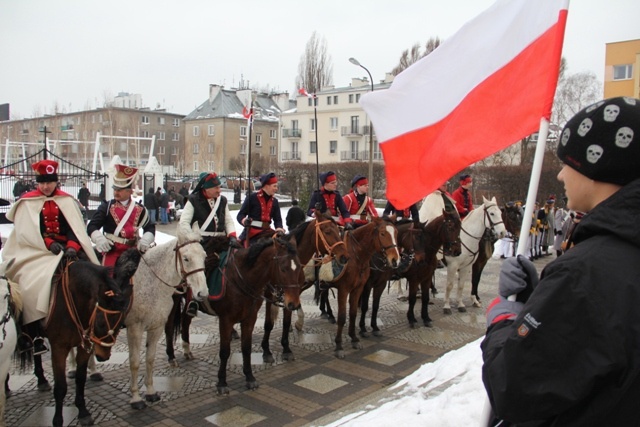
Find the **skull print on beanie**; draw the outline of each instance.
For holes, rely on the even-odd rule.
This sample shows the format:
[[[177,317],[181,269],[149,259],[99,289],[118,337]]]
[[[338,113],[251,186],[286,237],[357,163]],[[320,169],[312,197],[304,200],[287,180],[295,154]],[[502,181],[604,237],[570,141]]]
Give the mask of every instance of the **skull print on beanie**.
[[[567,122],[561,135],[557,153],[559,159],[572,168],[593,180],[621,185],[625,185],[640,177],[640,113],[640,99],[625,97],[618,97],[604,100],[594,104],[580,111]]]

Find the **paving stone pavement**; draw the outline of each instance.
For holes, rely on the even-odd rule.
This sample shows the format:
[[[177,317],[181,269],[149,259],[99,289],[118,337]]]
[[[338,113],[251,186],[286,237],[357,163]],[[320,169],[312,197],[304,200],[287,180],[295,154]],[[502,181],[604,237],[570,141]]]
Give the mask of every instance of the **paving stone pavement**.
[[[406,319],[407,303],[399,301],[395,290],[385,291],[381,303],[378,322],[384,336],[361,339],[362,350],[352,349],[346,331],[343,339],[346,356],[343,360],[334,357],[334,340],[336,326],[321,318],[309,290],[302,295],[305,318],[303,330],[290,332],[291,346],[295,356],[295,361],[283,361],[280,341],[282,326],[274,327],[270,343],[276,362],[272,364],[263,364],[260,343],[263,332],[263,315],[259,318],[254,331],[252,363],[255,376],[261,386],[255,391],[246,390],[242,371],[239,340],[233,341],[228,377],[231,393],[223,397],[216,394],[219,343],[217,318],[200,313],[194,320],[191,329],[191,347],[196,359],[187,361],[182,355],[180,339],[176,345],[179,368],[170,367],[165,354],[166,342],[161,340],[155,361],[154,384],[162,399],[143,410],[130,409],[130,377],[125,329],[119,336],[109,361],[98,365],[98,370],[104,374],[104,382],[88,381],[85,396],[96,425],[113,427],[146,426],[289,426],[324,425],[349,413],[353,408],[370,404],[376,405],[378,398],[389,386],[410,374],[422,365],[483,335],[485,328],[484,308],[470,308],[469,289],[464,291],[467,313],[443,314],[443,299],[446,276],[444,268],[436,271],[436,285],[439,291],[429,312],[434,322],[434,328],[418,327],[411,330]],[[35,377],[12,366],[10,383],[12,393],[7,402],[5,418],[8,426],[51,426],[55,403],[52,392],[37,392]],[[484,302],[495,296],[500,260],[490,260],[482,277],[480,293]],[[73,403],[74,387],[71,379],[65,402],[65,425],[78,425],[77,411]],[[46,375],[52,384],[53,380],[48,353],[44,358]],[[535,262],[539,269],[554,256]],[[142,371],[137,381],[144,392],[144,380]],[[419,317],[420,301],[415,311]]]

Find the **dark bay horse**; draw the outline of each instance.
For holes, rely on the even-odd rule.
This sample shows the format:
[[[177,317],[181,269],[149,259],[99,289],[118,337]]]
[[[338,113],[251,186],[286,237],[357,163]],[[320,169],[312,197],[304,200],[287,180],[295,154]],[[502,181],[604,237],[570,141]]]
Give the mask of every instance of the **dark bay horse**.
[[[201,303],[201,311],[218,317],[220,338],[220,366],[218,372],[217,390],[219,394],[229,394],[226,376],[227,363],[231,353],[230,347],[234,323],[241,323],[241,347],[243,362],[243,371],[248,389],[258,389],[258,383],[253,375],[250,361],[251,355],[252,335],[259,311],[265,298],[265,294],[269,293],[272,304],[280,299],[287,310],[296,310],[300,305],[300,290],[299,277],[302,267],[297,255],[295,244],[276,234],[271,238],[262,238],[248,248],[231,251],[225,267],[223,267],[223,279],[226,284],[225,296],[217,300],[206,300]],[[181,311],[183,331],[187,330],[192,320]]]
[[[75,404],[79,411],[78,417],[81,426],[93,425],[93,419],[86,407],[84,394],[88,361],[93,348],[98,361],[104,361],[109,359],[111,351],[130,305],[133,291],[130,281],[136,270],[141,257],[138,249],[128,249],[118,260],[115,266],[113,279],[109,273],[109,268],[96,265],[87,261],[69,262],[63,269],[59,280],[52,291],[52,306],[43,330],[51,345],[51,359],[54,377],[55,414],[53,420],[53,426],[63,426],[63,402],[67,392],[66,369],[66,359],[69,352],[74,347],[78,348],[76,359],[77,369],[75,380],[76,386]]]
[[[382,218],[373,218],[371,222],[352,231],[346,232],[344,238],[349,259],[340,278],[333,282],[332,286],[338,288],[338,311],[335,356],[339,358],[345,357],[342,345],[342,332],[346,322],[347,308],[347,297],[349,301],[349,335],[354,349],[361,349],[361,344],[355,331],[358,306],[364,285],[368,279],[371,271],[370,262],[374,253],[381,253],[386,264],[394,267],[398,264],[400,257],[397,245],[397,229],[390,220]],[[321,293],[326,296],[327,292]]]
[[[494,247],[496,240],[495,234],[488,228],[480,243],[480,249],[477,258],[472,267],[472,279],[471,298],[474,307],[481,307],[482,305],[478,292],[478,288],[482,272],[487,263],[494,251]],[[505,206],[501,208],[502,218],[505,228],[509,234],[507,237],[512,238],[514,245],[514,251],[517,246],[522,222],[522,213],[517,206]]]
[[[347,264],[348,258],[345,243],[342,241],[337,223],[327,214],[317,214],[318,216],[311,221],[303,223],[289,232],[288,237],[295,240],[299,260],[304,267],[309,263],[318,264],[336,259],[342,265]],[[266,313],[264,327],[265,331],[262,342],[263,358],[264,363],[274,363],[275,361],[269,347],[270,334],[274,326],[274,316],[277,312],[272,311],[273,304],[272,299],[266,296],[265,301]],[[283,360],[290,361],[295,359],[289,344],[289,331],[291,327],[291,318],[292,314],[291,310],[283,309],[283,329],[281,343],[283,350]],[[301,291],[305,289],[304,284],[304,275],[302,271],[299,280]],[[298,309],[298,315],[301,316],[302,309]]]

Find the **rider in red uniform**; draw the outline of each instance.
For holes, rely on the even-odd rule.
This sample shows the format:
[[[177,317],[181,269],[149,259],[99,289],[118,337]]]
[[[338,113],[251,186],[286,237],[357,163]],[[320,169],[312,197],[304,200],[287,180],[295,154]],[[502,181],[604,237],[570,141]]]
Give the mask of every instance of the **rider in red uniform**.
[[[351,184],[352,189],[343,199],[351,217],[355,227],[365,225],[371,221],[371,218],[379,216],[374,204],[373,199],[367,195],[368,189],[368,181],[366,177],[358,174],[352,179]]]

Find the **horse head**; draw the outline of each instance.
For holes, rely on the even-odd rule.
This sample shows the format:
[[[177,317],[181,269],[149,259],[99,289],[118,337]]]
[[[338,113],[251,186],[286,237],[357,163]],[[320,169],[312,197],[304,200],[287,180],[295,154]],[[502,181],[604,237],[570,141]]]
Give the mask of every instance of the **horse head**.
[[[505,225],[506,230],[510,233],[517,238],[519,238],[521,226],[522,226],[522,213],[518,207],[514,205],[512,206],[505,205],[502,209],[501,207],[503,221]]]
[[[340,235],[340,231],[337,224],[328,213],[321,214],[316,209],[315,214],[315,247],[317,252],[323,255],[327,255],[337,260],[340,265],[345,265],[349,258],[346,246]]]
[[[381,252],[387,264],[393,268],[397,267],[400,257],[398,246],[398,231],[394,225],[390,220],[382,218],[373,218],[371,222],[374,226],[373,236],[373,244],[376,252]]]
[[[506,235],[506,231],[504,223],[502,220],[502,213],[498,205],[495,196],[490,200],[486,199],[483,195],[483,203],[482,208],[484,212],[484,225],[486,229],[490,229],[494,232],[498,239],[502,238]]]
[[[201,238],[200,229],[197,222],[194,222],[191,229],[184,227],[178,227],[177,234],[177,242],[175,248],[176,267],[180,274],[182,279],[182,283],[191,288],[193,296],[196,300],[200,301],[208,296],[208,291],[205,274],[205,267],[206,253],[200,242]]]
[[[443,243],[442,244],[443,254],[446,256],[458,257],[462,251],[462,247],[460,238],[461,222],[459,215],[454,212],[448,212],[444,210],[442,216],[443,220],[439,232],[440,237]]]
[[[297,310],[301,306],[300,297],[301,287],[299,281],[299,277],[302,267],[297,255],[295,243],[275,234],[272,239],[275,253],[272,258],[273,262],[268,262],[268,276],[271,286],[274,301],[282,301],[283,307],[291,311]]]

